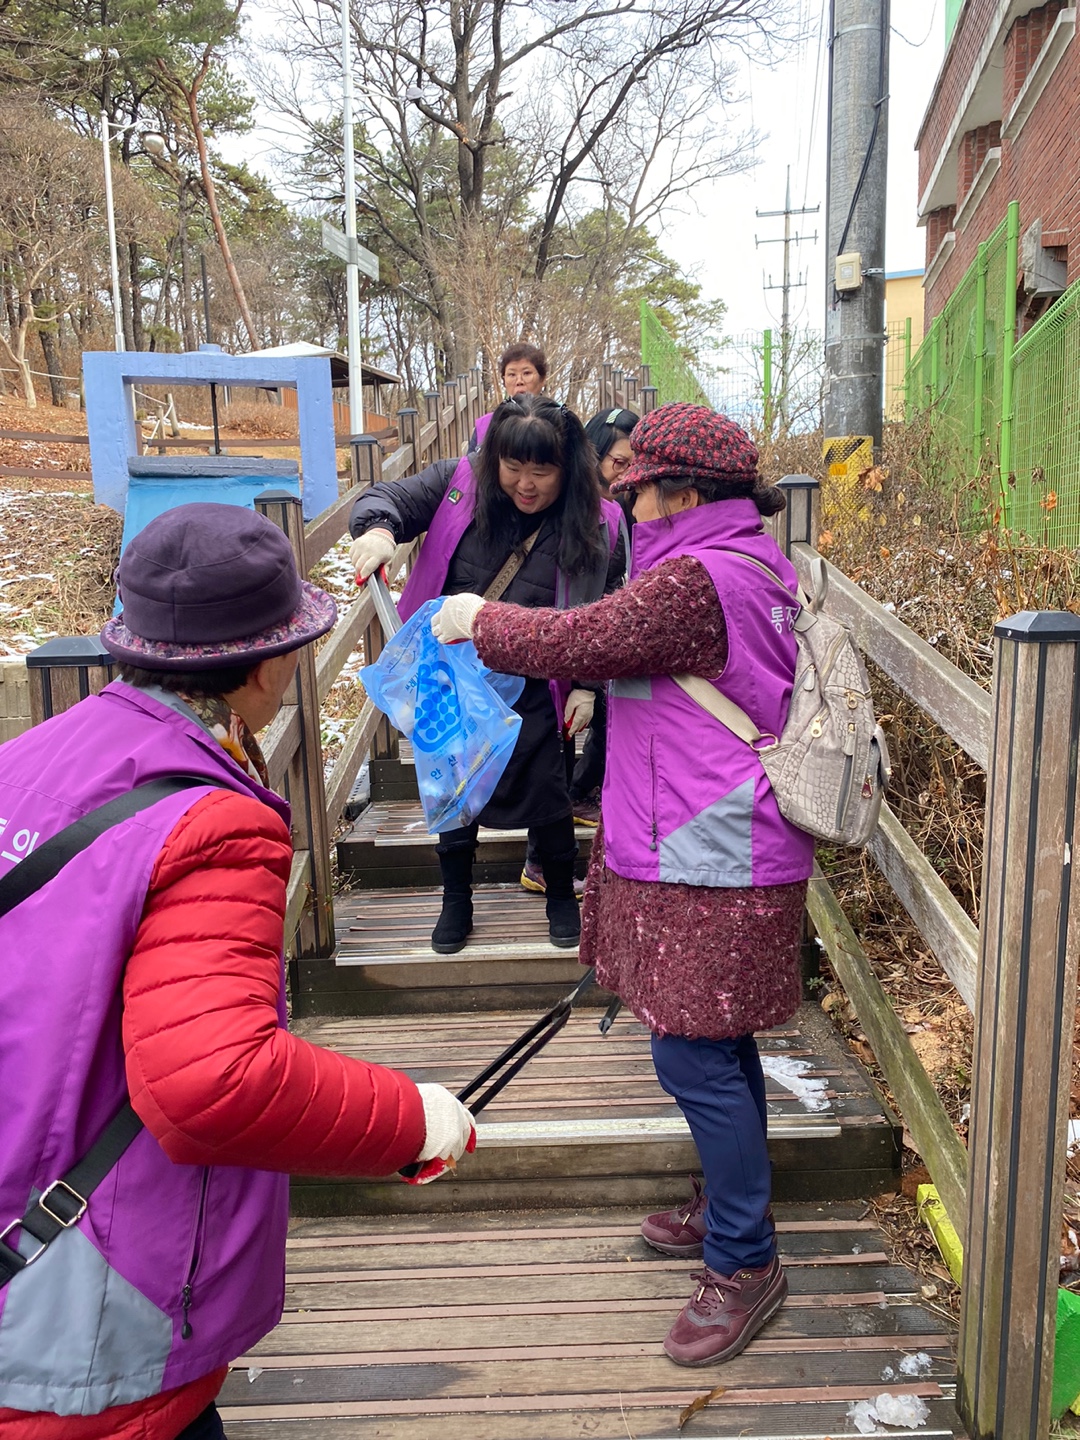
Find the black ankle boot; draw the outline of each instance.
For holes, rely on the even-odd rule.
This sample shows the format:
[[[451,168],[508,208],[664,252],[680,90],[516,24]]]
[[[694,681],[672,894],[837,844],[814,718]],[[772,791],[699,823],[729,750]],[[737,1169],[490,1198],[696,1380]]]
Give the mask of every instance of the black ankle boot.
[[[546,884],[546,909],[551,943],[561,948],[573,948],[579,943],[581,925],[579,903],[574,891],[574,856],[558,859],[542,854],[541,861]]]
[[[473,849],[466,847],[456,847],[448,852],[438,854],[443,883],[442,909],[431,938],[431,948],[438,954],[452,954],[462,950],[473,927],[473,909],[471,883],[473,859]]]

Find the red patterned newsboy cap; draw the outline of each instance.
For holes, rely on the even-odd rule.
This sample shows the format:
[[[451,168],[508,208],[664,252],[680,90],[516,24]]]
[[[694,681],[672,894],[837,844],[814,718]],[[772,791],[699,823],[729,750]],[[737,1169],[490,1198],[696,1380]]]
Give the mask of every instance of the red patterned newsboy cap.
[[[634,460],[610,489],[615,493],[667,478],[683,479],[691,486],[697,477],[717,482],[752,483],[758,475],[758,451],[747,433],[731,419],[706,407],[682,403],[668,403],[643,416],[635,428],[632,439]]]

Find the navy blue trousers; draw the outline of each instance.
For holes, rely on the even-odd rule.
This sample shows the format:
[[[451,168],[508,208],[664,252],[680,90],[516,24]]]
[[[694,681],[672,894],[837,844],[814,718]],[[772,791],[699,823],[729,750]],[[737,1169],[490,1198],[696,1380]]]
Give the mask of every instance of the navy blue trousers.
[[[685,1116],[700,1156],[708,1199],[704,1256],[708,1268],[730,1277],[737,1269],[764,1266],[771,1261],[775,1246],[773,1225],[767,1217],[771,1194],[771,1171],[766,1142],[767,1113],[764,1078],[754,1036],[718,1040],[652,1035],[652,1054],[659,1081]]]
[[[225,1433],[216,1404],[212,1403],[177,1436],[177,1440],[225,1440]]]

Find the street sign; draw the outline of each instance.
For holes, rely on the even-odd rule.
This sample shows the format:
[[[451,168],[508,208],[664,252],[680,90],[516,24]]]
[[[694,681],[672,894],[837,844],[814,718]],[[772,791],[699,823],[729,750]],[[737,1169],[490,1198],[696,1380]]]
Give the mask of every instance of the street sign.
[[[375,280],[379,280],[379,258],[362,246],[358,242],[327,222],[322,221],[322,243],[325,250],[347,264],[354,264],[362,273]]]

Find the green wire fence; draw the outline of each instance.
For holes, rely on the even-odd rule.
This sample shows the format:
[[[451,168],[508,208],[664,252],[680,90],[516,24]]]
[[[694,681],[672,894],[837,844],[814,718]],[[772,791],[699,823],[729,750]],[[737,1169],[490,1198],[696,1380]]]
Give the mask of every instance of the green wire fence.
[[[1006,219],[979,249],[977,257],[929,329],[905,376],[905,398],[908,415],[929,411],[940,473],[945,481],[958,485],[988,475],[1000,479],[1000,514],[1005,525],[1051,545],[1080,545],[1080,281],[1071,287],[1016,341],[1020,219],[1018,203],[1011,203]]]
[[[708,406],[709,400],[701,384],[689,366],[677,343],[665,328],[656,312],[643,300],[641,304],[641,360],[649,369],[651,384],[657,388],[657,403],[682,402]]]

